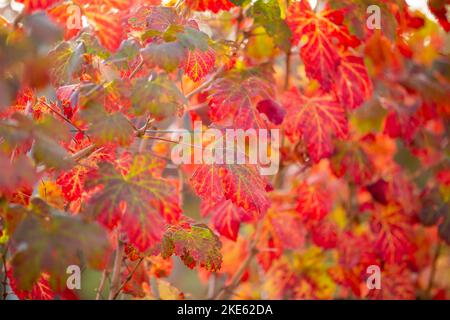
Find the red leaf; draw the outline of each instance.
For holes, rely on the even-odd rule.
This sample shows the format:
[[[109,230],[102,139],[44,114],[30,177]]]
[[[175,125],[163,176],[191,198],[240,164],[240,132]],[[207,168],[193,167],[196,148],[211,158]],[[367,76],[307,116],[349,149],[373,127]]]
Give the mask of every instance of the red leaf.
[[[342,24],[343,20],[343,11],[325,10],[316,14],[311,8],[308,2],[304,0],[300,2],[295,2],[290,5],[288,11],[287,22],[293,33],[293,43],[297,44],[302,41],[302,37],[307,37],[306,43],[301,48],[300,55],[305,65],[305,69],[308,77],[318,80],[323,90],[327,91],[331,89],[333,80],[336,75],[337,69],[341,62],[337,46],[333,45],[333,38],[337,40],[340,45],[345,47],[358,45],[360,40],[350,35],[347,28]]]
[[[95,32],[101,44],[107,49],[113,52],[118,49],[122,41],[124,35],[123,31],[122,20],[121,14],[111,11],[111,8],[103,6],[89,6],[87,10],[84,10],[84,14],[88,20],[94,27]]]
[[[177,221],[181,213],[177,188],[171,181],[155,177],[152,173],[152,168],[155,164],[142,156],[136,156],[133,161],[128,171],[124,174],[119,173],[112,165],[103,162],[97,175],[86,182],[87,189],[103,185],[103,189],[93,195],[88,204],[90,212],[103,224],[109,228],[113,228],[120,223],[122,229],[128,236],[131,243],[142,252],[150,248],[162,239],[166,222],[172,222]]]
[[[286,113],[286,111],[277,103],[274,100],[270,99],[265,99],[267,100],[263,100],[259,101],[256,107],[259,112],[265,114],[269,120],[271,122],[275,124],[276,125],[280,125],[282,122]]]
[[[272,197],[272,205],[265,217],[262,226],[261,235],[258,244],[259,253],[258,254],[258,260],[261,266],[266,270],[272,265],[273,260],[278,259],[285,249],[299,249],[304,245],[306,233],[306,230],[301,218],[296,211],[286,207],[287,202],[283,195],[274,194]]]
[[[217,201],[223,198],[231,200],[237,206],[242,208],[247,212],[255,212],[259,215],[265,213],[269,205],[269,200],[266,193],[267,182],[259,174],[256,170],[255,166],[249,165],[199,165],[190,180],[193,188],[200,197],[207,201]]]
[[[312,226],[311,230],[312,238],[313,242],[318,246],[322,248],[327,249],[335,248],[337,244],[338,240],[338,228],[336,224],[324,218],[323,220]]]
[[[361,284],[365,284],[365,280],[367,277],[367,267],[371,265],[380,265],[380,263],[369,240],[366,235],[356,235],[349,231],[344,233],[343,233],[339,240],[337,248],[339,264],[331,269],[330,268],[330,273],[336,282],[351,289],[356,296],[361,296]]]
[[[51,6],[56,3],[57,3],[63,0],[18,0],[15,2],[23,3],[25,7],[25,9],[29,12],[42,9],[45,9]]]
[[[389,204],[384,207],[376,206],[375,210],[372,217],[371,224],[372,231],[375,237],[374,242],[374,247],[379,253],[383,259],[389,263],[399,263],[403,261],[410,261],[415,250],[415,247],[411,240],[412,232],[410,225],[410,219],[405,214],[400,206],[396,204]]]
[[[382,284],[380,290],[370,290],[367,297],[371,299],[394,300],[412,300],[416,299],[415,284],[416,279],[414,273],[409,270],[405,265],[391,264],[384,265],[382,272]]]
[[[222,235],[230,239],[231,240],[236,241],[238,234],[242,218],[246,214],[243,210],[235,205],[229,200],[223,199],[214,203],[206,201],[202,203],[202,212],[204,216],[211,214],[213,219],[211,221],[215,229]]]
[[[0,169],[2,173],[0,176],[0,195],[5,195],[10,196],[20,188],[32,188],[34,184],[38,179],[38,175],[29,158],[22,155],[19,155],[15,160],[11,161],[10,159],[11,157],[7,155],[0,151]]]
[[[448,5],[448,1],[444,0],[431,0],[427,2],[430,9],[430,10],[435,16],[438,20],[439,22],[446,32],[450,32],[450,23],[447,17],[448,17],[447,7]]]
[[[49,8],[48,7],[47,13],[52,20],[53,20],[63,27],[64,27],[64,39],[68,40],[74,37],[80,32],[81,28],[80,29],[74,28],[67,28],[67,21],[70,17],[70,13],[68,9],[70,7],[73,5],[71,2],[64,2],[56,6]]]
[[[187,0],[186,3],[189,8],[193,10],[200,11],[205,11],[209,10],[213,12],[213,13],[217,13],[221,10],[227,11],[235,6],[234,5],[234,4],[228,0]]]
[[[364,150],[361,145],[364,142],[360,140],[355,143],[355,141],[347,142],[338,144],[337,151],[330,161],[330,166],[334,174],[338,177],[344,177],[352,181],[356,184],[364,184],[370,181],[375,171],[375,168],[372,160]]]
[[[384,124],[383,133],[387,134],[390,138],[404,138],[406,142],[411,142],[414,136],[418,129],[420,122],[415,116],[411,116],[406,114],[400,114],[393,111],[388,113],[385,120]]]
[[[194,51],[189,50],[187,57],[184,63],[184,69],[186,74],[190,77],[192,81],[196,82],[200,80],[204,77],[211,71],[215,64],[215,59],[216,59],[214,50],[210,49],[204,52],[199,49],[197,49]]]
[[[284,95],[284,104],[287,109],[287,113],[283,123],[288,137],[293,141],[297,141],[302,138],[305,142],[309,153],[314,162],[318,162],[322,159],[332,155],[334,148],[332,140],[335,138],[346,138],[348,133],[348,126],[345,108],[341,106],[333,95],[316,92],[314,96],[309,97],[305,96],[295,89],[294,89]]]
[[[369,78],[364,62],[363,58],[346,53],[341,56],[342,60],[337,72],[336,83],[336,90],[339,100],[343,106],[352,110],[357,108],[372,96],[373,91],[372,84]]]
[[[266,79],[250,72],[247,74],[243,74],[231,72],[228,76],[219,79],[215,81],[209,90],[211,94],[209,105],[209,113],[211,120],[217,123],[221,123],[232,120],[235,128],[242,128],[242,129],[266,127],[265,122],[261,118],[257,109],[257,103],[262,100],[271,99],[274,95],[273,83],[270,83],[270,75],[266,75]]]
[[[306,223],[313,224],[321,220],[329,213],[330,207],[329,198],[327,194],[317,186],[309,185],[303,182],[298,188],[298,197],[296,210],[299,212],[302,218]]]
[[[58,296],[65,300],[77,300],[78,298],[76,294],[72,291],[66,288],[63,292],[56,292],[51,289],[49,281],[49,275],[45,273],[42,274],[38,281],[33,285],[31,290],[27,291],[25,290],[21,290],[17,287],[17,283],[13,275],[12,270],[8,270],[7,274],[9,281],[10,286],[19,299],[24,300],[54,300]]]

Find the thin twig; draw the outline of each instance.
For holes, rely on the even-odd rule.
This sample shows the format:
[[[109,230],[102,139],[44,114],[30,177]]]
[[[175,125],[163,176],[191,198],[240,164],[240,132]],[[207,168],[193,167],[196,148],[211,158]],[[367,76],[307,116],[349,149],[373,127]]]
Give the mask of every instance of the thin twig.
[[[208,106],[208,102],[205,102],[185,108],[185,112],[188,111],[188,112],[191,111],[195,111],[205,107]]]
[[[429,297],[431,293],[434,283],[435,274],[436,274],[437,265],[437,261],[439,257],[441,249],[441,244],[440,240],[437,244],[433,258],[431,268],[428,284],[425,293],[426,291],[427,296]]]
[[[70,160],[78,161],[86,157],[87,157],[95,151],[96,147],[96,145],[94,144],[92,144],[75,153],[70,157],[72,159]]]
[[[102,292],[106,283],[106,281],[108,277],[108,270],[105,269],[102,274],[102,275],[98,288],[95,290],[97,291],[96,296],[96,300],[100,300],[100,299],[102,296]]]
[[[217,294],[214,299],[217,300],[224,300],[228,299],[231,294],[232,294],[234,290],[239,284],[245,271],[249,266],[255,256],[257,255],[258,251],[257,246],[259,238],[262,229],[262,220],[260,220],[257,225],[253,238],[249,245],[249,253],[246,259],[242,263],[236,272],[233,276],[228,285],[224,286]]]
[[[116,293],[114,295],[112,299],[113,300],[115,300],[121,292],[127,283],[129,282],[144,258],[142,256],[138,261],[133,269],[129,274],[125,280],[120,286]]]
[[[285,75],[284,84],[284,88],[286,91],[289,87],[290,76],[291,70],[291,52],[289,48],[289,51],[286,52],[285,67]]]
[[[6,257],[8,249],[8,245],[6,245],[4,251],[1,256],[2,256],[3,272],[4,272],[2,284],[2,291],[3,289],[2,295],[2,299],[5,301],[8,295],[7,288],[7,274]]]
[[[141,57],[140,61],[133,71],[130,74],[128,78],[130,79],[134,77],[136,74],[142,67],[144,63],[144,59]]]
[[[136,130],[136,136],[138,137],[142,137],[146,132],[146,131],[151,124],[155,121],[155,119],[148,117],[145,124],[140,128]]]
[[[69,119],[64,115],[60,112],[52,107],[51,105],[44,101],[40,101],[39,103],[41,103],[49,109],[63,120],[69,124],[75,129],[80,132],[83,133],[84,131],[76,125]]]
[[[118,293],[120,279],[122,262],[123,258],[124,249],[124,245],[122,241],[121,241],[119,236],[119,238],[115,256],[112,275],[110,289],[109,296],[109,300],[111,300],[115,298],[116,294],[117,291]]]

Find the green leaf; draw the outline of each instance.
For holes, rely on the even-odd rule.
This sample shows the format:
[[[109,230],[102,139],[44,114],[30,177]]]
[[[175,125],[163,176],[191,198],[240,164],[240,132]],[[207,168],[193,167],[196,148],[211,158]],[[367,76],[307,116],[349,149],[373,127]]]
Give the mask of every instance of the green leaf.
[[[83,57],[84,52],[85,54],[85,48],[82,42],[76,43],[62,42],[53,50],[49,52],[49,58],[52,64],[50,72],[54,85],[59,86],[71,83],[75,75],[81,72],[81,68]]]
[[[123,41],[115,54],[113,55],[111,60],[119,60],[123,61],[119,63],[119,66],[121,66],[124,68],[129,68],[132,61],[136,59],[138,56],[140,52],[140,47],[137,41],[133,39],[128,39]]]
[[[98,224],[86,222],[76,217],[68,216],[49,207],[41,201],[35,199],[27,216],[16,229],[11,240],[12,266],[14,276],[21,290],[30,290],[35,282],[39,279],[43,272],[49,274],[52,288],[59,291],[66,288],[67,266],[74,265],[83,266],[85,261],[92,268],[100,269],[105,266],[110,248],[110,244],[106,232]]]
[[[412,173],[416,172],[420,169],[421,165],[419,160],[409,149],[401,140],[397,139],[397,151],[394,157],[395,162],[397,163]]]
[[[379,7],[381,11],[381,30],[383,30],[383,34],[391,40],[396,40],[396,30],[398,24],[396,18],[389,8],[385,1],[381,0],[330,0],[329,4],[332,9],[342,9],[346,10],[344,13],[345,20],[351,32],[361,39],[366,37],[366,32],[365,24],[368,17],[367,12],[367,8],[372,5],[375,5]],[[393,1],[401,7],[403,1],[397,0],[393,0]]]
[[[37,123],[33,123],[30,119],[20,114],[14,114],[10,119],[6,120],[0,121],[0,137],[4,138],[5,142],[1,145],[5,152],[11,152],[14,148],[33,143],[31,153],[36,163],[41,164],[45,164],[48,168],[67,169],[71,167],[74,163],[70,158],[68,152],[60,145],[60,141],[69,141],[70,137],[70,132],[68,126],[56,120],[52,117],[45,117]]]
[[[89,123],[89,128],[86,132],[91,135],[98,144],[113,143],[117,143],[122,146],[127,146],[134,140],[134,130],[127,118],[121,112],[107,113],[99,104],[92,104],[80,113],[81,118]]]
[[[145,61],[151,66],[157,66],[163,69],[168,72],[171,72],[179,68],[181,62],[184,58],[185,54],[185,50],[179,43],[175,42],[169,42],[160,44],[154,43],[150,43],[147,47],[142,50],[142,55]]]
[[[158,120],[166,118],[170,116],[174,116],[178,109],[188,102],[186,99],[173,82],[164,74],[160,74],[155,76],[153,80],[142,79],[144,78],[138,79],[134,82],[131,96],[132,106],[134,111],[137,115],[141,115],[147,112],[153,117]]]
[[[162,257],[167,258],[174,254],[180,257],[185,264],[190,268],[194,268],[197,264],[207,270],[214,272],[220,269],[222,261],[222,257],[220,252],[221,244],[218,237],[205,225],[194,225],[189,228],[185,228],[178,226],[171,226],[167,231],[164,236],[162,244]]]
[[[191,27],[186,27],[183,32],[177,33],[177,38],[181,45],[186,48],[190,50],[199,49],[202,51],[206,51],[208,48],[208,44],[209,38],[207,34],[201,31],[195,29]]]
[[[285,51],[288,51],[290,48],[290,43],[291,33],[290,29],[286,23],[282,18],[282,11],[278,0],[257,0],[250,9],[250,15],[254,18],[256,23],[264,27],[267,32],[274,40],[276,45]]]
[[[232,3],[237,6],[243,6],[241,5],[246,4],[250,1],[248,0],[228,0]]]

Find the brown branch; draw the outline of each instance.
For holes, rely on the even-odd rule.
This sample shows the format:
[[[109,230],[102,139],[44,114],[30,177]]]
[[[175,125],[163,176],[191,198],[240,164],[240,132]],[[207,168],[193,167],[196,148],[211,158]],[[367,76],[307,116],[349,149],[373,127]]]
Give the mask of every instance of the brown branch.
[[[141,57],[140,61],[133,71],[130,74],[128,78],[129,79],[133,78],[136,74],[142,67],[144,63],[144,59]]]
[[[110,289],[109,296],[109,300],[113,300],[116,296],[116,292],[118,292],[120,280],[122,262],[123,258],[124,249],[124,245],[119,236],[119,238],[115,256],[112,275]]]
[[[256,245],[251,246],[249,255],[247,257],[240,266],[236,273],[233,275],[232,280],[231,280],[229,285],[225,286],[219,291],[214,299],[217,300],[224,300],[228,299],[230,295],[233,291],[239,284],[246,269],[247,269],[251,262],[258,252]]]
[[[431,268],[430,275],[427,287],[425,292],[427,297],[430,297],[431,292],[434,284],[434,280],[436,272],[437,266],[437,261],[439,257],[441,249],[441,244],[440,240],[437,244],[433,258]]]
[[[78,161],[86,157],[87,157],[94,152],[97,146],[94,144],[92,144],[75,153],[70,157],[72,159],[70,160]]]
[[[98,287],[96,290],[96,300],[100,300],[100,297],[102,297],[102,292],[106,283],[106,281],[108,277],[109,271],[105,269],[102,274],[102,276]]]
[[[179,144],[179,142],[173,140],[160,137],[145,135],[141,137],[144,139],[150,139],[162,141],[175,144]]]
[[[107,82],[103,82],[101,83],[96,85],[85,94],[82,96],[86,99],[89,99],[91,95],[92,95],[96,92],[101,88],[103,87],[103,85]]]
[[[285,69],[284,88],[286,91],[289,87],[290,76],[291,70],[291,52],[289,48],[289,51],[286,52]]]
[[[117,291],[114,295],[112,299],[113,300],[115,300],[121,292],[126,284],[129,282],[139,266],[143,260],[145,258],[141,257],[138,261],[133,269],[129,274],[125,280],[120,286]]]
[[[5,301],[8,295],[7,288],[7,274],[6,257],[8,249],[8,245],[5,245],[5,247],[4,252],[1,254],[3,267],[4,276],[3,274],[2,288],[3,292],[2,293],[2,299]]]
[[[70,125],[75,129],[80,132],[83,133],[84,131],[76,125],[69,119],[59,111],[53,108],[51,105],[44,101],[40,101],[39,103],[41,103],[46,107],[49,109],[59,117]]]
[[[262,219],[257,224],[253,239],[249,245],[249,254],[239,267],[235,274],[233,276],[229,284],[223,287],[217,294],[214,298],[214,300],[227,300],[239,284],[245,271],[249,266],[255,256],[258,252],[257,245],[262,228]]]
[[[194,111],[201,109],[207,106],[208,106],[208,102],[205,102],[185,108],[185,112]]]
[[[145,133],[148,128],[155,120],[155,119],[149,117],[148,119],[147,117],[146,123],[140,128],[136,130],[136,136],[140,138],[140,137],[144,136]]]

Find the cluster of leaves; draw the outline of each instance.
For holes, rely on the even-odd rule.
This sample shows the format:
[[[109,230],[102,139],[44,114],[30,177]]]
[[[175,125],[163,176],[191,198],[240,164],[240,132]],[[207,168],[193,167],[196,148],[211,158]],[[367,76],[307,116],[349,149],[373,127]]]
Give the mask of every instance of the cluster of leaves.
[[[315,9],[308,1],[258,0],[189,0],[163,5],[157,0],[32,0],[0,8],[0,208],[1,290],[4,299],[13,294],[22,299],[84,298],[79,291],[66,289],[67,266],[78,265],[84,270],[104,270],[97,289],[97,297],[119,297],[183,299],[185,295],[163,278],[171,275],[174,254],[189,268],[198,267],[201,280],[210,281],[210,297],[301,299],[360,298],[381,299],[450,298],[450,283],[438,275],[449,269],[450,217],[449,117],[450,65],[448,8],[444,0],[428,1],[433,18],[410,10],[404,0],[319,1]],[[258,164],[211,164],[173,165],[170,158],[173,129],[190,129],[196,119],[215,129],[280,129],[282,133],[281,161],[278,173],[272,177],[260,176]],[[382,290],[368,290],[366,283],[368,265],[382,268]],[[382,30],[366,28],[366,8],[375,3],[381,11]],[[192,210],[192,203],[200,200],[199,209]],[[194,201],[190,190],[199,197]]]

